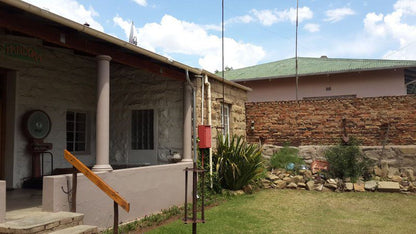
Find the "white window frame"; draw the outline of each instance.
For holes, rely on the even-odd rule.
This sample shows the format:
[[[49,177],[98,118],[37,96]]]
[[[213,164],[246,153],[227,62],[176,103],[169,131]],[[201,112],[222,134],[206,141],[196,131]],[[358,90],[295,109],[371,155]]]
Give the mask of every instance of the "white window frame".
[[[228,135],[229,137],[230,135],[230,112],[231,106],[228,104],[224,103],[222,104],[221,113],[221,121],[222,133],[224,137]]]

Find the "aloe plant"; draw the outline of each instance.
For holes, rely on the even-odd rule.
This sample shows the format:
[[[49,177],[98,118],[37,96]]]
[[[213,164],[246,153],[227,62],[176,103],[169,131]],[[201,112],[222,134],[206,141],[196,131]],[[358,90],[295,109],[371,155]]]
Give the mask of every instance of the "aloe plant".
[[[250,144],[245,141],[242,136],[238,136],[234,135],[229,139],[228,135],[225,137],[218,133],[217,142],[218,140],[217,150],[213,158],[219,178],[221,186],[226,189],[237,190],[241,189],[246,185],[254,181],[263,171],[263,166],[261,152],[261,147],[255,144]]]

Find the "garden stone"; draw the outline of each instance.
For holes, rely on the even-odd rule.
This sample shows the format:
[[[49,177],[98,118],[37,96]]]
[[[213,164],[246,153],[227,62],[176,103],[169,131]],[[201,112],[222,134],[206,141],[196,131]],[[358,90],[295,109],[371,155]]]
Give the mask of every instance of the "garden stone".
[[[402,180],[403,179],[399,176],[397,175],[395,175],[390,179],[394,182],[401,182]]]
[[[309,190],[313,190],[315,182],[314,184],[314,181],[310,180],[312,181],[308,181],[306,184],[307,187],[305,187]]]
[[[366,181],[365,184],[365,190],[375,191],[375,190],[377,187],[377,181],[372,180],[370,181]]]
[[[374,176],[373,180],[378,181],[382,180],[381,179],[381,177],[379,176]]]
[[[365,184],[363,183],[354,183],[354,191],[359,192],[365,192]]]
[[[388,163],[384,161],[384,162],[381,163],[381,171],[382,169],[381,176],[379,176],[383,178],[387,178],[387,177],[389,170]]]
[[[345,189],[348,191],[352,191],[354,188],[353,183],[349,182],[345,183]]]
[[[288,184],[287,187],[287,188],[296,189],[297,187],[296,183],[292,182]]]
[[[395,176],[399,176],[400,174],[399,169],[397,168],[391,167],[388,169],[388,173],[387,177],[390,179],[394,178],[392,177]]]
[[[314,186],[314,190],[318,191],[322,191],[324,186],[322,185],[324,184],[315,184]]]
[[[378,181],[378,186],[377,190],[383,192],[400,192],[400,188],[399,183],[395,182],[384,181],[380,181],[379,183]]]
[[[405,175],[409,178],[407,179],[413,182],[414,181],[415,181],[414,171],[411,169],[406,169],[405,171]]]
[[[271,173],[268,173],[267,177],[265,177],[271,181],[275,181],[279,179],[279,177]]]
[[[288,177],[284,177],[283,180],[284,181],[289,183],[292,182],[292,178]]]
[[[247,185],[243,187],[243,191],[247,194],[252,194],[253,192],[253,187],[251,185]]]
[[[376,167],[375,165],[373,170],[375,175],[381,177],[382,175],[382,169],[377,166]]]
[[[274,183],[276,183],[277,188],[282,189],[286,188],[287,183],[285,181],[281,180],[278,180]]]
[[[306,184],[302,182],[301,182],[296,185],[300,188],[306,188]]]
[[[298,176],[294,176],[293,181],[296,183],[303,182],[304,180],[303,176],[301,175],[296,175]]]

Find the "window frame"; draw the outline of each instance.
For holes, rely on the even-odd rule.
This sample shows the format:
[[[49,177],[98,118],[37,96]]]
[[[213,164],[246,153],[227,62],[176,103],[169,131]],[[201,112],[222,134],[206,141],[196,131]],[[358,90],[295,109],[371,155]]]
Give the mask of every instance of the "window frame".
[[[229,136],[230,136],[230,132],[231,126],[230,127],[231,119],[231,105],[226,103],[222,103],[221,106],[221,122],[222,134],[224,137],[228,135]],[[224,123],[224,117],[226,121]],[[224,115],[225,114],[227,115]]]
[[[88,111],[78,110],[74,110],[70,109],[65,112],[66,126],[65,125],[66,131],[66,139],[65,144],[66,142],[65,148],[72,153],[84,155],[86,154],[90,154],[91,152],[90,148],[91,144],[90,135],[90,114]],[[82,142],[76,140],[76,135],[78,132],[76,128],[77,128],[77,124],[76,117],[77,114],[84,114],[85,116],[84,128],[85,140]],[[68,136],[69,131],[68,126],[68,113],[71,112],[74,114],[73,125],[74,128],[72,132],[73,133],[72,146],[72,151],[68,149],[68,143],[69,145]],[[84,143],[84,150],[82,151],[78,150],[78,151],[75,150],[77,142],[78,143]]]
[[[130,150],[135,151],[144,151],[142,150],[152,151],[156,150],[156,144],[157,146],[156,137],[156,127],[155,129],[156,121],[155,123],[156,119],[155,113],[156,113],[155,109],[132,109],[131,112],[131,122],[130,141]],[[146,129],[151,130],[151,135],[146,137],[152,137],[150,138],[148,140],[148,143],[150,139],[151,141],[151,148],[138,148],[133,147],[135,143],[134,139],[134,123],[135,119],[134,118],[134,112],[139,112],[143,111],[151,111],[152,114],[151,121],[152,119],[151,126]],[[138,140],[135,144],[139,144]]]

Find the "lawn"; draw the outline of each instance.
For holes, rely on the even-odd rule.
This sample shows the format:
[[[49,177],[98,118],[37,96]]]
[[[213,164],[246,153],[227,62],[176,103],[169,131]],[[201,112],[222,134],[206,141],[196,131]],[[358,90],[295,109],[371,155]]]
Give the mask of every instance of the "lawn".
[[[264,190],[252,195],[244,195],[232,198],[227,202],[206,211],[206,224],[198,224],[198,233],[328,233],[416,233],[416,195],[411,195],[384,193],[349,193],[317,192],[293,190]],[[150,233],[191,233],[192,226],[179,220],[147,232]]]

